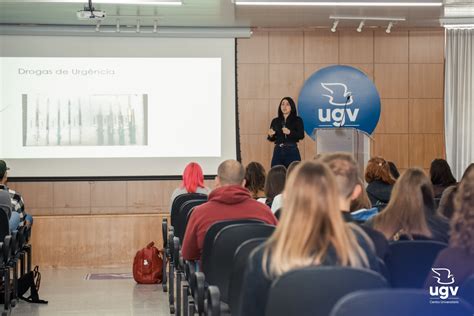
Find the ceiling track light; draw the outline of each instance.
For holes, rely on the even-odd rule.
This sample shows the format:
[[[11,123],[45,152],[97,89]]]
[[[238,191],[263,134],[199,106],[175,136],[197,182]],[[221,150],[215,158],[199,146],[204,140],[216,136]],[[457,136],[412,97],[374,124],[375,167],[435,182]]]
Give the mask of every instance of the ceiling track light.
[[[385,32],[388,34],[392,33],[391,32],[391,30],[394,24],[394,22],[390,21]]]
[[[120,19],[117,19],[116,22],[116,32],[120,32]]]
[[[139,33],[140,31],[140,19],[137,19],[136,32]]]
[[[95,31],[98,32],[100,32],[101,20],[97,20]]]
[[[156,20],[154,20],[153,31],[153,33],[157,33],[158,25],[158,21]]]
[[[365,24],[365,20],[361,20],[357,29],[357,32],[361,33],[363,28]]]
[[[335,20],[331,29],[331,32],[334,32],[332,33],[336,32],[336,29],[339,23],[339,20]]]

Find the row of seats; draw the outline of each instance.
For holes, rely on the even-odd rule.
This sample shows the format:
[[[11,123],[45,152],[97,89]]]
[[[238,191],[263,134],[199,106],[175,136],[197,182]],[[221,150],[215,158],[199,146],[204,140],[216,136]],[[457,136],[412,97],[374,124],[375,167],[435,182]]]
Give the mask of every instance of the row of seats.
[[[10,234],[9,227],[9,222],[7,214],[3,209],[0,209],[0,273],[3,305],[2,316],[11,314],[12,309],[16,304],[18,300],[18,280],[26,273],[31,272],[31,246],[29,243],[29,233],[24,225],[16,231]]]
[[[391,295],[407,302],[403,307],[407,313],[402,312],[396,315],[421,315],[416,310],[427,310],[421,314],[446,315],[473,315],[467,314],[471,306],[461,299],[457,305],[430,304],[428,290],[420,290],[439,251],[445,248],[447,244],[431,241],[400,241],[390,244],[390,255],[380,262],[383,267],[383,276],[371,271],[341,267],[311,267],[293,271],[284,275],[273,283],[265,314],[274,316],[283,315],[380,315],[385,307],[377,305],[380,301],[375,300],[368,313],[351,313],[347,304],[354,304],[353,300],[372,301],[371,292],[376,297],[389,299]],[[184,236],[187,221],[194,207],[206,201],[205,196],[183,195],[177,198],[173,204],[171,214],[171,227],[165,219],[162,226],[169,270],[164,264],[164,272],[169,277],[164,281],[163,289],[169,293],[170,312],[179,315],[219,315],[223,314],[241,315],[239,308],[243,276],[248,258],[253,250],[264,242],[273,233],[274,227],[254,220],[225,221],[216,223],[206,233],[201,261],[198,273],[195,262],[184,262],[180,253],[180,242]],[[473,276],[459,292],[466,298],[471,298],[474,305],[474,278]],[[389,287],[400,288],[416,288],[419,290],[388,290]]]

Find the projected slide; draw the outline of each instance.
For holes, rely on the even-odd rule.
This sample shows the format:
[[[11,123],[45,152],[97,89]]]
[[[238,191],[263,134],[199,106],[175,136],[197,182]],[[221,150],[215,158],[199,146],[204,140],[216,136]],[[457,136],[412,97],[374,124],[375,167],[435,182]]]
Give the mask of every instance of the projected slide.
[[[147,145],[147,95],[101,95],[58,97],[51,95],[22,95],[23,106],[23,146],[115,146],[138,145]]]
[[[0,155],[3,159],[44,158],[110,158],[149,157],[221,157],[221,58],[20,58],[2,57],[0,61],[1,76],[0,115]]]

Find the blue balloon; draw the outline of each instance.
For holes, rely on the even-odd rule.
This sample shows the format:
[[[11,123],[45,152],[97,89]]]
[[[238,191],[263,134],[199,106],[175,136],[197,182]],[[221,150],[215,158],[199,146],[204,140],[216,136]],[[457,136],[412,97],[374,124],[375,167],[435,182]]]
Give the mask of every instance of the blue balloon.
[[[336,65],[324,68],[311,75],[304,85],[300,93],[298,100],[298,109],[299,115],[303,120],[306,133],[314,139],[314,129],[321,128],[354,128],[370,134],[374,131],[380,117],[381,106],[380,97],[374,84],[364,73],[357,69],[349,66]]]

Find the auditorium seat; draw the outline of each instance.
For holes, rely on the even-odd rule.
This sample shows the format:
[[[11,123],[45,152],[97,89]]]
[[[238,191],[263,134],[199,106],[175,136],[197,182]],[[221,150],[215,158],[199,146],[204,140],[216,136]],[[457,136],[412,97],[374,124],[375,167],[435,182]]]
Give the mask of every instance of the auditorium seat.
[[[457,304],[435,304],[429,303],[432,299],[429,294],[428,290],[414,289],[381,289],[379,290],[370,290],[358,291],[349,294],[340,299],[334,307],[330,316],[417,316],[425,315],[436,316],[472,316],[472,307],[460,298]]]
[[[471,276],[464,281],[460,288],[460,296],[464,298],[467,301],[474,307],[474,274],[471,275]]]
[[[439,252],[447,246],[446,244],[436,241],[420,240],[414,240],[410,241],[400,241],[389,244],[390,251],[385,260],[386,265],[390,275],[390,280],[392,287],[399,288],[422,288],[433,263]]]
[[[387,288],[388,284],[384,278],[379,274],[370,270],[331,266],[326,266],[322,267],[309,267],[290,271],[274,281],[270,290],[265,313],[266,316],[286,316],[290,315],[307,316],[328,316],[336,302],[341,298],[347,294],[358,290],[371,289]]]

